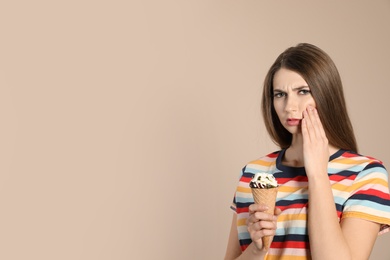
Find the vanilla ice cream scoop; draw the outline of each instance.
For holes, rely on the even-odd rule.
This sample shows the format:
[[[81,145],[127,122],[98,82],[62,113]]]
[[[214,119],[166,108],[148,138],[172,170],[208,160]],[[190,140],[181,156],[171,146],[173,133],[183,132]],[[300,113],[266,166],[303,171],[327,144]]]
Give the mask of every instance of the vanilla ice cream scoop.
[[[257,188],[266,189],[279,187],[276,180],[272,174],[264,173],[256,173],[252,178],[249,185],[252,188]]]

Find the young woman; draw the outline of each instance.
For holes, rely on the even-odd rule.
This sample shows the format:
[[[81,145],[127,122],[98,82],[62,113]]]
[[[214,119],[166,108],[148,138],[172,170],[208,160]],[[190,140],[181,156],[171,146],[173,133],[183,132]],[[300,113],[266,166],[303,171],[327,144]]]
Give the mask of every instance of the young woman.
[[[249,163],[243,168],[232,206],[234,213],[225,259],[324,259],[329,260],[368,259],[378,234],[386,233],[390,228],[390,198],[388,184],[388,174],[381,161],[358,153],[354,133],[346,108],[341,80],[338,71],[330,57],[320,49],[313,45],[304,43],[287,49],[279,56],[271,67],[265,79],[262,100],[262,112],[266,127],[272,139],[282,149]],[[252,176],[258,172],[272,173],[278,182],[279,187],[274,215],[265,213],[266,207],[262,204],[254,204],[249,185]],[[268,251],[262,246],[262,236],[273,236],[273,241]]]

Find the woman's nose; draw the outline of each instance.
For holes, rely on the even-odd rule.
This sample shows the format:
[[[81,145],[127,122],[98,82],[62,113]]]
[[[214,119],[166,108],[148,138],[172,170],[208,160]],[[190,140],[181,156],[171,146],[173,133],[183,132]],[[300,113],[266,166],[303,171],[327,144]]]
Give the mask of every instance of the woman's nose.
[[[295,98],[289,97],[288,97],[286,101],[286,105],[285,108],[286,112],[296,112],[298,109],[298,104],[297,100],[293,99]]]

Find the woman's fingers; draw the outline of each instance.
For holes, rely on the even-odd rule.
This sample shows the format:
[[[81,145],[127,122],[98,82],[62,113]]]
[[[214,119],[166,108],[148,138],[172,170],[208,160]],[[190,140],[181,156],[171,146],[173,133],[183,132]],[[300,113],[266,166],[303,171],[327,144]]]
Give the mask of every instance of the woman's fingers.
[[[311,121],[315,135],[316,138],[318,139],[322,139],[323,137],[322,133],[324,132],[322,124],[319,117],[318,112],[315,108],[311,107],[309,107],[309,111],[308,113],[311,120]]]
[[[271,214],[266,213],[265,211],[269,210],[268,206],[267,206],[263,204],[251,204],[249,207],[249,215],[250,213],[248,220],[249,224],[260,220],[271,221],[276,221],[277,217]]]
[[[322,123],[318,114],[317,108],[316,110],[315,108],[314,113],[318,126],[319,126],[318,130],[319,128],[319,134],[323,139],[326,138],[325,130],[324,129]]]
[[[307,140],[312,142],[317,141],[321,141],[326,140],[326,137],[325,132],[318,114],[318,111],[313,107],[309,106],[303,113],[302,128],[302,132],[304,136]]]
[[[260,211],[265,211],[269,209],[268,206],[267,206],[263,204],[251,204],[249,207],[249,213],[252,213]]]
[[[249,206],[250,210],[250,214],[247,220],[247,226],[252,228],[256,230],[274,228],[276,228],[277,215],[273,215],[265,212],[263,212],[269,208],[263,205],[257,204],[253,204]],[[280,209],[276,209],[278,210],[275,210],[276,213],[280,214]],[[259,209],[263,211],[255,211],[252,209]]]
[[[307,121],[308,121],[308,116],[306,111],[304,111],[303,114],[303,118],[301,122],[301,128],[302,134],[304,139],[308,139],[309,137],[309,133]]]
[[[253,222],[248,225],[248,231],[251,235],[252,240],[256,240],[262,238],[263,236],[267,236],[274,235],[277,226],[276,221],[260,220],[259,221]]]
[[[304,163],[307,176],[311,175],[321,173],[323,169],[326,169],[328,163],[329,157],[329,143],[317,111],[314,107],[308,107],[303,113],[302,127],[303,143],[303,147]]]
[[[277,220],[277,217],[273,215],[263,212],[256,212],[252,214],[251,213],[247,220],[247,225],[250,226],[260,221],[265,221],[272,222]]]
[[[258,240],[265,236],[271,236],[275,235],[276,225],[271,222],[266,223],[261,222],[257,222],[257,223],[252,226],[254,227],[248,228],[248,230],[251,235],[251,239],[254,241]],[[261,226],[262,224],[265,225],[267,225],[267,227],[263,227]]]
[[[276,231],[277,225],[277,217],[281,212],[280,208],[275,208],[274,215],[264,212],[269,209],[267,206],[260,204],[253,204],[249,206],[249,216],[247,220],[247,228],[251,238],[255,245],[259,250],[263,250],[262,238],[265,236],[274,236]]]
[[[276,230],[277,226],[276,221],[266,221],[262,220],[256,222],[251,225],[248,226],[248,232],[250,233],[252,241],[257,242],[255,243],[260,243],[261,239],[265,236],[271,236],[275,235]],[[262,249],[262,245],[257,248]]]
[[[311,140],[315,139],[317,135],[317,130],[318,126],[316,123],[313,113],[314,108],[310,107],[308,107],[303,113],[303,128],[304,126],[307,134],[307,137]]]
[[[256,231],[264,229],[275,229],[276,227],[276,222],[272,221],[261,220],[256,222],[255,222],[251,225],[251,229],[255,230]]]

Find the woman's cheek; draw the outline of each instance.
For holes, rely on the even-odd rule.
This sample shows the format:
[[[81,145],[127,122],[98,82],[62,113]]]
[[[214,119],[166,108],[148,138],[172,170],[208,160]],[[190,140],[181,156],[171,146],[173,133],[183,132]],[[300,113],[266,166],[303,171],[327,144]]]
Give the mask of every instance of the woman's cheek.
[[[312,98],[311,101],[310,99],[307,103],[306,101],[305,104],[303,108],[302,112],[308,108],[306,107],[312,106],[310,107],[316,108],[316,104]]]

